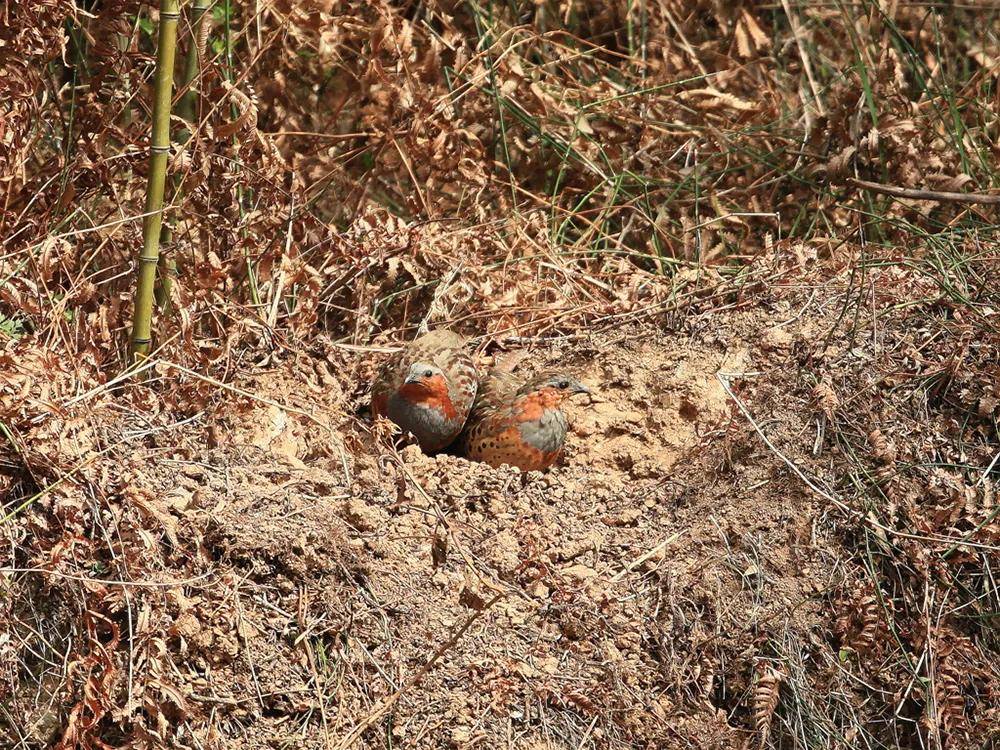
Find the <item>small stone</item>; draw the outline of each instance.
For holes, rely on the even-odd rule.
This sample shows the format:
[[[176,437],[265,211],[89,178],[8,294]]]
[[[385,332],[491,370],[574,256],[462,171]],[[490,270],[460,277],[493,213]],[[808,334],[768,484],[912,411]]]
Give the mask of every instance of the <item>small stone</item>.
[[[175,512],[183,513],[193,506],[194,497],[193,493],[180,487],[175,487],[166,497],[166,502]]]
[[[176,619],[171,628],[173,634],[186,640],[191,640],[200,632],[201,628],[199,620],[192,612],[188,611],[183,613]]]
[[[562,570],[563,575],[579,580],[585,580],[596,577],[598,575],[596,571],[586,565],[576,564]]]
[[[197,464],[182,464],[181,473],[185,476],[191,479],[200,479],[204,478],[206,473],[204,468]]]
[[[459,595],[459,602],[471,609],[477,611],[481,611],[486,606],[486,601],[481,592],[480,587],[471,581],[467,581],[463,587]]]
[[[784,328],[776,326],[766,330],[763,334],[760,341],[762,349],[773,351],[783,350],[790,348],[793,342],[793,337],[791,333]]]
[[[530,595],[536,598],[545,599],[549,597],[550,593],[550,588],[540,581],[536,581],[528,589]]]

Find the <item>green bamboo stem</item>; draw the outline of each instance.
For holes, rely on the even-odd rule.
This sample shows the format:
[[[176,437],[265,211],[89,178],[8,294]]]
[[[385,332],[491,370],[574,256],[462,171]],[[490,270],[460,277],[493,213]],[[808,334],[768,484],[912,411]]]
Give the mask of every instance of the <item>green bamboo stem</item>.
[[[163,200],[170,145],[170,116],[177,29],[179,14],[178,0],[160,0],[160,20],[154,90],[150,155],[143,228],[143,247],[140,255],[132,330],[130,340],[130,365],[147,356],[151,345],[151,327],[157,264],[159,256],[159,245],[163,214]]]
[[[201,47],[203,25],[207,22],[208,12],[215,0],[193,0],[189,13],[189,21],[190,35],[179,89],[183,91],[176,108],[177,114],[186,122],[192,124],[197,121],[197,112],[200,93],[198,85],[204,51]],[[157,307],[165,314],[169,314],[172,288],[178,273],[176,261],[171,252],[167,252],[159,264],[159,283],[155,289]],[[169,216],[161,232],[160,244],[162,248],[172,249],[173,235],[173,222]],[[183,145],[187,143],[192,134],[190,128],[183,128],[177,134],[177,142]],[[182,190],[180,181],[175,174],[172,182],[175,196],[180,197]]]

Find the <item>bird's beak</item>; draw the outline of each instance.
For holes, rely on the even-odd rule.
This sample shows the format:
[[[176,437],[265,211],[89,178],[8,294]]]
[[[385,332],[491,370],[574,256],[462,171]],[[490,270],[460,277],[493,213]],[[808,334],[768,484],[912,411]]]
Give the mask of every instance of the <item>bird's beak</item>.
[[[421,382],[421,378],[418,376],[407,376],[404,381],[404,385],[414,384],[418,384]]]
[[[578,394],[586,394],[588,398],[588,403],[592,404],[594,400],[592,392],[585,386],[581,383],[578,383],[572,387],[570,394],[572,396]]]

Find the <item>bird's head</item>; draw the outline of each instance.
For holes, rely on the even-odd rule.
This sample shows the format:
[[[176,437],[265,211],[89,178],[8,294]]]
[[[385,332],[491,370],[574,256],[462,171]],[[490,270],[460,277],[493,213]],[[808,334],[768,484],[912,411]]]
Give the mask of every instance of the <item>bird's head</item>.
[[[423,362],[416,362],[409,367],[403,383],[399,390],[399,394],[408,401],[415,404],[422,404],[428,407],[439,409],[450,419],[454,414],[454,408],[451,399],[448,381],[441,368],[431,363]]]
[[[410,366],[404,379],[402,389],[417,392],[433,392],[447,389],[447,382],[443,372],[439,367],[433,364],[424,362],[416,362]]]
[[[576,378],[563,373],[547,374],[534,379],[521,388],[519,393],[523,396],[530,396],[541,401],[542,405],[547,408],[555,408],[568,398],[576,394],[586,394],[591,395],[591,391]]]

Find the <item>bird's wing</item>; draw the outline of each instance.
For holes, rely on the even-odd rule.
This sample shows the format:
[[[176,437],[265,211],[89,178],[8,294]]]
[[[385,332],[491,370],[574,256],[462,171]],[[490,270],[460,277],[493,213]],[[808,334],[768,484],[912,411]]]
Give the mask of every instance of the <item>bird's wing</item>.
[[[439,352],[453,350],[464,350],[467,344],[467,338],[453,331],[446,329],[438,329],[429,332],[413,340],[407,347],[411,354],[410,361],[419,361],[423,356],[433,361],[434,355]]]
[[[480,396],[477,400],[477,407],[496,410],[511,403],[515,395],[524,383],[524,378],[512,374],[518,365],[526,359],[529,353],[524,349],[505,353],[496,357],[494,365],[480,384]]]
[[[498,411],[510,404],[514,396],[522,384],[522,380],[511,373],[493,368],[480,383],[479,390],[473,409],[473,417],[480,414]]]

